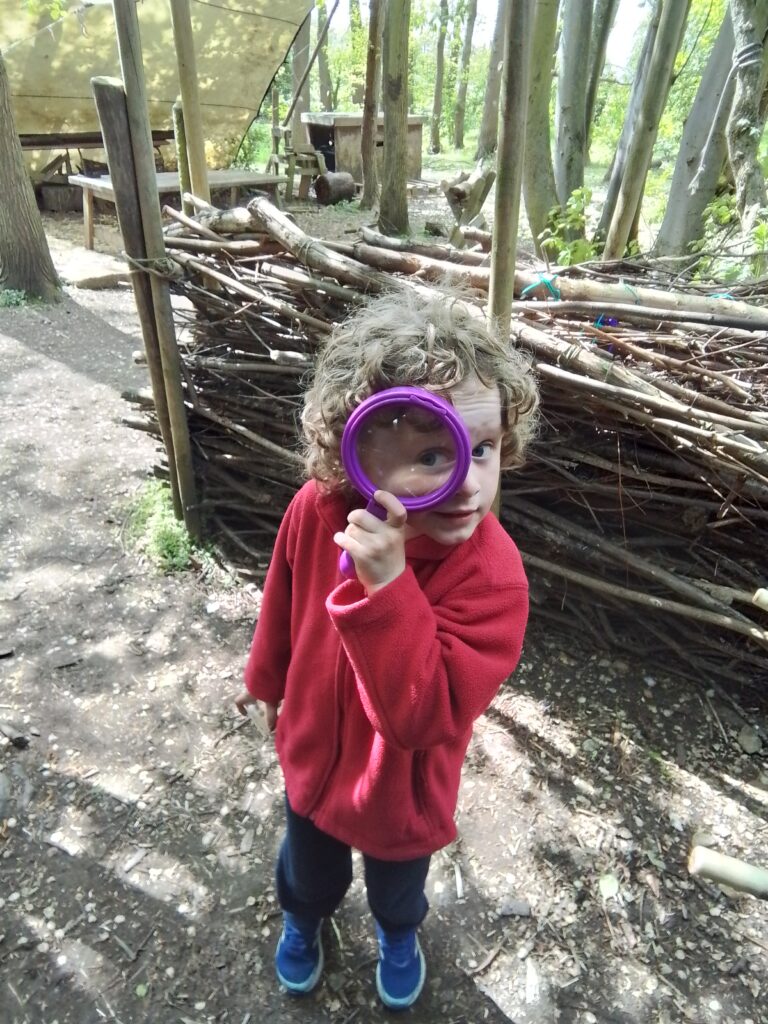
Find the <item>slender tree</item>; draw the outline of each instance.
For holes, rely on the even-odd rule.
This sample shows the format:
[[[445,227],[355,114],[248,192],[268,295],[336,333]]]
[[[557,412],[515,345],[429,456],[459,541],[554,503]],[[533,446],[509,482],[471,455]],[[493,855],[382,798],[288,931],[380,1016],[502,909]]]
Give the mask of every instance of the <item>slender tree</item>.
[[[662,11],[662,0],[655,0],[655,5],[647,27],[627,106],[621,134],[613,158],[609,174],[609,181],[603,205],[597,235],[600,239],[604,239],[613,216],[623,177],[630,140],[636,124],[638,113],[647,86],[648,70]]]
[[[448,25],[448,0],[440,0],[438,14],[438,28],[434,92],[430,136],[430,152],[436,154],[441,151],[441,143],[440,139],[443,101],[443,90],[445,67],[445,44]]]
[[[409,230],[407,196],[407,127],[408,105],[408,49],[410,14],[410,0],[388,0],[384,20],[382,73],[384,120],[384,145],[382,185],[379,219],[380,229],[386,234],[407,234]]]
[[[0,178],[3,190],[3,198],[0,202],[0,289],[14,289],[47,302],[57,301],[61,295],[61,288],[51,257],[33,190],[25,164],[13,113],[10,85],[4,60],[0,52]]]
[[[496,18],[490,53],[489,64],[477,149],[475,156],[476,161],[484,159],[495,151],[497,143],[499,108],[499,97],[503,52],[506,9],[511,0],[498,0]]]
[[[376,155],[376,142],[378,131],[378,115],[381,86],[381,52],[384,0],[369,0],[369,32],[366,67],[366,82],[364,102],[361,145],[361,153],[363,173],[363,192],[360,203],[361,209],[372,209],[378,198],[378,177]]]
[[[463,42],[457,78],[457,85],[454,115],[454,125],[453,140],[455,148],[462,149],[464,145],[464,137],[467,94],[470,62],[472,51],[472,42],[477,11],[477,0],[468,0]]]
[[[534,13],[531,47],[531,68],[524,156],[523,185],[526,213],[536,249],[540,251],[539,235],[546,228],[549,211],[558,204],[551,150],[549,106],[551,94],[558,18],[559,0],[537,0]]]
[[[318,52],[317,63],[320,101],[322,108],[326,111],[333,110],[333,87],[329,62],[326,37],[323,41]],[[319,38],[322,34],[327,21],[327,0],[316,0],[317,20],[317,31]]]
[[[563,0],[563,21],[560,44],[555,121],[555,133],[556,137],[554,171],[558,198],[563,208],[574,190],[583,187],[586,152],[586,104],[588,80],[588,65],[583,56],[589,52],[592,15],[592,4],[583,0]]]
[[[490,314],[496,319],[503,337],[509,334],[514,282],[520,198],[523,166],[523,157],[519,140],[525,138],[528,101],[532,27],[535,0],[513,0],[506,9],[503,56],[503,70],[500,97],[501,107],[495,202],[495,211],[488,307]]]
[[[586,138],[588,152],[593,124],[594,113],[599,85],[605,61],[608,39],[614,23],[620,0],[595,0],[592,22],[592,38],[590,47],[589,74],[585,107]]]
[[[748,236],[760,214],[768,204],[765,179],[758,157],[758,151],[765,121],[760,116],[760,100],[764,87],[763,66],[765,42],[757,24],[758,19],[764,21],[768,0],[730,0],[730,10],[735,42],[735,73],[736,83],[733,104],[727,128],[728,153],[734,176],[737,206],[743,234]]]
[[[603,255],[605,259],[617,259],[623,256],[641,200],[661,117],[669,91],[674,63],[681,41],[690,5],[688,0],[664,0],[654,46],[648,67],[647,84],[630,141],[615,210],[607,233]]]
[[[349,9],[350,29],[353,57],[353,68],[347,69],[354,72],[351,101],[354,107],[362,107],[364,100],[365,83],[358,70],[358,57],[365,52],[366,39],[361,12],[360,0],[349,0]]]
[[[683,130],[664,215],[653,246],[654,253],[659,256],[681,255],[689,251],[691,243],[703,236],[704,209],[714,198],[727,155],[726,127],[733,100],[734,82],[730,74],[733,60],[734,39],[730,13],[726,10],[722,24],[706,65]]]

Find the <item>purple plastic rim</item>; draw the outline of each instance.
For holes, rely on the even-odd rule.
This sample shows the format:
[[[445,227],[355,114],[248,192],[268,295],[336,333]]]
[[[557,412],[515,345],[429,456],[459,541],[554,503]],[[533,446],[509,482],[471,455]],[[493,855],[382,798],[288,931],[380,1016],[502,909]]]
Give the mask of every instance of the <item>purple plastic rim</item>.
[[[465,424],[453,406],[440,396],[421,388],[402,386],[377,392],[366,399],[351,413],[343,432],[340,452],[343,465],[351,483],[367,500],[371,500],[378,487],[373,484],[363,471],[357,455],[356,444],[358,433],[368,415],[386,405],[406,403],[416,405],[435,414],[443,421],[453,437],[456,450],[456,465],[448,480],[436,490],[423,495],[413,497],[397,496],[406,509],[415,511],[435,507],[454,493],[465,480],[471,461],[471,443]]]

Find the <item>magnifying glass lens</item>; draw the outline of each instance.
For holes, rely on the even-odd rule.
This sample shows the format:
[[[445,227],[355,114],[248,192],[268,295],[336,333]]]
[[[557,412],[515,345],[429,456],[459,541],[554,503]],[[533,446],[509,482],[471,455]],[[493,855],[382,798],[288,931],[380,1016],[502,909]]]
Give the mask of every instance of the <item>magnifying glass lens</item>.
[[[443,418],[426,409],[410,405],[385,405],[366,418],[356,438],[356,453],[361,469],[375,487],[388,491],[398,497],[422,497],[438,490],[445,485],[456,468],[457,452],[455,437]]]

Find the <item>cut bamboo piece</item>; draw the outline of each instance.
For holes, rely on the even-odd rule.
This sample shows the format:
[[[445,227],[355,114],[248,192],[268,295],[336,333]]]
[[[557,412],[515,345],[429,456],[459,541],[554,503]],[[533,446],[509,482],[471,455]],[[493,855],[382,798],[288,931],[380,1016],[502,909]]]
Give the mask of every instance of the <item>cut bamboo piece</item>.
[[[750,864],[733,857],[725,855],[703,846],[693,846],[688,861],[688,870],[692,875],[706,878],[711,881],[748,893],[763,899],[768,899],[768,870]]]

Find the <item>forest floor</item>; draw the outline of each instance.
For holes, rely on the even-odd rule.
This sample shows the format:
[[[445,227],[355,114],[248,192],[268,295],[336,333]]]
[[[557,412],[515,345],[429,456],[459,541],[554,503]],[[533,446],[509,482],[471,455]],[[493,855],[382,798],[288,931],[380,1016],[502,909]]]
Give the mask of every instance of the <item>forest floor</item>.
[[[122,426],[121,389],[147,384],[130,357],[141,341],[131,292],[124,284],[101,291],[69,287],[63,304],[0,310],[0,448],[2,577],[0,588],[0,985],[0,1019],[6,1024],[249,1024],[275,1022],[362,1024],[389,1019],[375,998],[375,942],[359,877],[326,933],[327,969],[318,991],[304,1000],[289,999],[273,981],[272,957],[280,926],[271,871],[281,830],[282,786],[274,751],[233,708],[260,594],[219,572],[160,575],[124,543],[126,507],[150,475],[157,453],[151,438]],[[459,840],[435,856],[429,882],[430,913],[422,930],[429,975],[423,998],[403,1019],[432,1024],[549,1024],[675,1024],[765,1024],[768,1001],[768,917],[765,903],[690,877],[685,862],[693,839],[761,865],[768,865],[768,765],[752,726],[767,728],[766,705],[744,692],[729,699],[696,675],[683,679],[532,626],[520,667],[479,722],[466,764],[458,814]],[[70,278],[120,249],[113,220],[99,217],[95,255],[81,249],[81,220],[76,215],[45,218],[57,266]],[[356,215],[297,209],[297,219],[313,233],[344,237]]]

